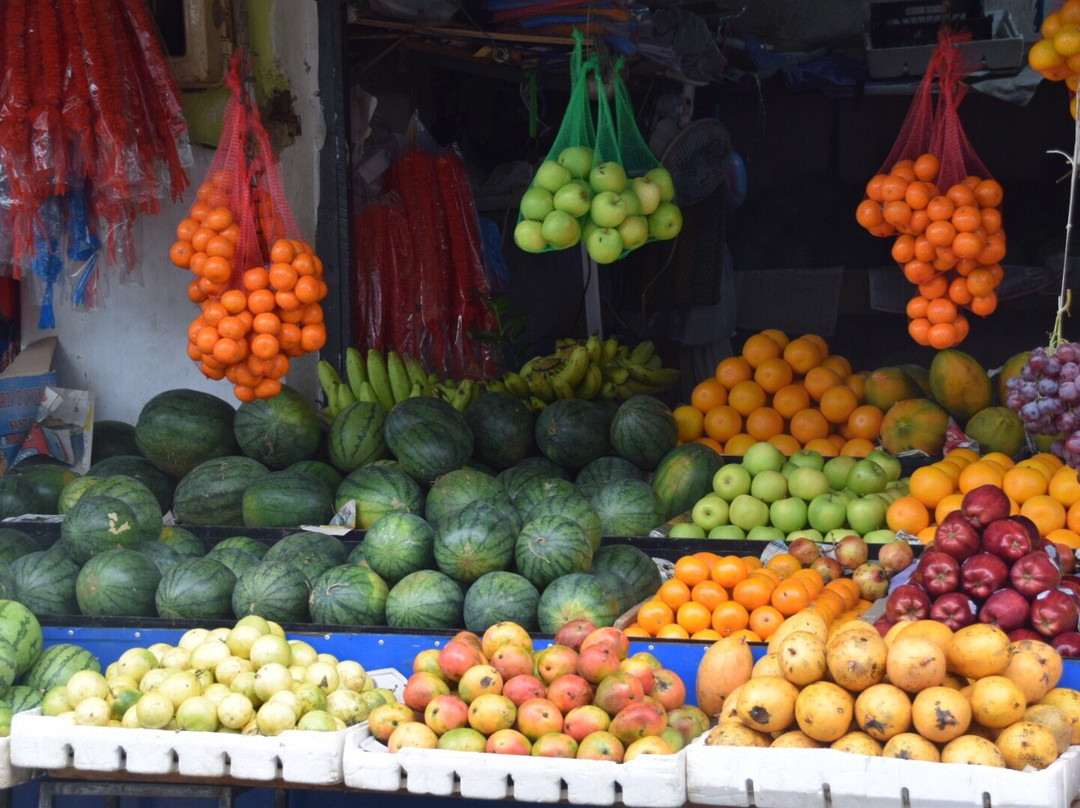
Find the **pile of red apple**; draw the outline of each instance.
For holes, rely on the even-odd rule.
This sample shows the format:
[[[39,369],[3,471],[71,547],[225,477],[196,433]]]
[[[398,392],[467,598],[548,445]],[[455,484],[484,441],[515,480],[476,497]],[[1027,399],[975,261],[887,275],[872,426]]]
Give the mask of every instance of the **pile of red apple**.
[[[1071,550],[1043,539],[1033,521],[1022,515],[1010,515],[1010,500],[998,486],[983,485],[966,493],[959,509],[948,514],[937,528],[933,543],[921,554],[908,582],[893,589],[887,598],[885,616],[876,624],[882,633],[901,620],[935,619],[956,630],[976,622],[992,624],[1004,630],[1012,640],[1037,639],[1051,643],[1063,656],[1080,657],[1080,634],[1077,630],[1080,616],[1080,577],[1071,574],[1073,561]]]
[[[646,652],[629,655],[629,638],[617,628],[597,628],[584,619],[566,624],[549,647],[534,652],[531,638],[521,626],[509,622],[497,623],[480,636],[462,631],[440,649],[429,649],[417,655],[402,697],[414,719],[383,727],[373,711],[370,728],[377,738],[382,730],[391,752],[406,746],[508,754],[603,760],[626,762],[641,754],[671,754],[709,728],[709,718],[700,708],[685,704],[686,688],[680,677]]]

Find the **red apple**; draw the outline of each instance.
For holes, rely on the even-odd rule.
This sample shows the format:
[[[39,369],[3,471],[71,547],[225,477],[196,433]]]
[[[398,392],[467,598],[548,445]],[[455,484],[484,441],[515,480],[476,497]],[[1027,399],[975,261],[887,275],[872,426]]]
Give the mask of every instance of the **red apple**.
[[[878,561],[891,576],[910,567],[914,559],[914,553],[911,545],[906,540],[895,540],[884,544],[878,550]]]
[[[830,557],[822,556],[811,563],[810,568],[818,572],[826,583],[844,576],[844,571],[839,562]]]
[[[1036,596],[1030,607],[1031,627],[1045,638],[1051,638],[1064,632],[1077,630],[1080,613],[1074,600],[1065,591],[1058,589],[1050,589]]]
[[[1007,517],[1011,510],[1009,498],[1000,487],[992,484],[987,484],[975,488],[966,493],[961,502],[960,512],[971,525],[977,529],[983,529],[993,521]]]
[[[903,620],[920,620],[925,619],[930,615],[931,599],[928,593],[920,587],[913,584],[903,584],[892,590],[888,595],[885,608],[885,617],[894,623]]]
[[[1041,592],[1056,587],[1060,581],[1061,575],[1060,571],[1048,554],[1042,551],[1034,551],[1023,556],[1014,562],[1009,573],[1010,582],[1015,589],[1029,599],[1033,598]]]
[[[1004,588],[993,592],[980,609],[979,616],[980,622],[995,625],[1007,633],[1013,630],[1027,625],[1029,617],[1029,605],[1027,599],[1017,591],[1009,588]]]
[[[960,565],[957,559],[949,554],[935,550],[928,550],[922,554],[912,578],[913,582],[921,585],[932,598],[958,589],[960,582]]]
[[[872,602],[886,595],[889,587],[889,576],[881,565],[876,562],[864,562],[853,572],[852,579],[858,586],[861,598]]]
[[[1075,554],[1072,548],[1065,544],[1057,542],[1050,543],[1057,552],[1058,562],[1060,569],[1063,574],[1069,574],[1073,572],[1075,568]]]
[[[1058,585],[1058,588],[1071,592],[1078,601],[1078,606],[1080,606],[1080,578],[1072,574],[1062,575],[1062,578]]]
[[[896,621],[891,621],[887,616],[882,616],[876,620],[873,624],[883,638],[887,635],[889,630],[896,624]]]
[[[788,546],[788,553],[795,557],[803,567],[808,567],[817,559],[821,557],[820,549],[816,542],[804,535],[793,540]]]
[[[1002,587],[1008,577],[1008,567],[1002,559],[995,555],[983,552],[972,556],[963,562],[961,569],[960,590],[971,597],[981,601],[989,597],[991,593]]]
[[[959,562],[979,552],[981,546],[979,533],[960,511],[952,511],[944,517],[936,529],[933,544],[934,549],[952,556]]]
[[[1018,642],[1026,639],[1044,641],[1042,635],[1030,628],[1019,628],[1008,633],[1009,642]]]
[[[999,557],[1008,563],[1012,563],[1024,555],[1038,548],[1037,544],[1025,524],[1021,520],[1026,518],[1018,516],[995,520],[985,527],[982,537],[983,550]]]
[[[1064,657],[1075,658],[1080,657],[1080,632],[1076,631],[1065,631],[1053,638],[1050,644]]]
[[[942,623],[954,631],[977,622],[978,608],[975,602],[963,592],[956,591],[941,595],[934,602],[930,609],[929,618]]]
[[[834,554],[836,559],[843,568],[849,570],[855,570],[867,561],[869,551],[866,543],[859,535],[853,534],[844,537],[836,544]]]

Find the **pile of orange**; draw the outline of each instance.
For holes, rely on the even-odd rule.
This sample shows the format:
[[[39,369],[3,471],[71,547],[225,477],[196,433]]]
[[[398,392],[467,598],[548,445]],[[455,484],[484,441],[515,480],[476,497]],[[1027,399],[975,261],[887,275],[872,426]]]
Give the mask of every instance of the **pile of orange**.
[[[1040,29],[1041,38],[1031,46],[1028,56],[1029,65],[1049,81],[1065,81],[1070,93],[1070,113],[1076,118],[1076,93],[1080,76],[1080,0],[1066,0],[1058,10],[1045,16]]]
[[[932,542],[936,527],[949,512],[959,509],[964,495],[975,488],[987,484],[999,486],[1010,498],[1012,513],[1025,515],[1034,522],[1043,537],[1074,549],[1080,548],[1080,484],[1076,472],[1051,453],[1040,453],[1015,463],[1006,455],[996,452],[980,456],[970,449],[960,448],[947,453],[942,460],[916,469],[910,477],[908,494],[895,500],[887,509],[886,520],[889,530],[903,530],[916,536],[925,543]]]
[[[856,209],[856,221],[876,237],[896,237],[890,254],[917,290],[906,306],[910,336],[919,344],[941,349],[957,345],[968,335],[969,324],[961,309],[985,317],[997,309],[997,289],[1003,277],[1001,263],[1007,250],[1000,209],[1004,190],[996,180],[971,175],[943,190],[936,185],[941,162],[935,154],[926,153],[913,160],[898,161],[887,174],[876,174],[866,185],[866,197]]]
[[[805,447],[828,457],[844,454],[863,457],[870,454],[879,435],[883,411],[864,402],[864,374],[854,374],[847,358],[829,352],[827,341],[813,333],[791,339],[779,329],[768,329],[748,337],[739,355],[726,358],[719,363],[714,376],[699,383],[692,392],[690,404],[674,409],[680,442],[699,441],[726,455],[742,456],[748,447],[759,441],[770,441],[788,456]]]
[[[849,578],[838,578],[826,583],[817,571],[802,567],[798,559],[787,553],[775,554],[764,565],[757,557],[721,556],[706,550],[679,558],[675,564],[674,576],[661,584],[654,598],[640,605],[634,623],[623,630],[628,636],[704,640],[715,640],[730,636],[744,636],[752,642],[767,641],[785,619],[805,609],[818,610],[829,623],[855,619],[872,604],[861,599],[858,586]]]
[[[328,291],[321,262],[309,245],[301,241],[278,237],[269,248],[269,266],[257,266],[235,273],[233,263],[241,233],[226,193],[210,178],[199,190],[188,216],[177,226],[177,240],[169,251],[172,262],[196,275],[188,287],[188,297],[202,308],[189,327],[187,353],[207,378],[226,379],[233,384],[234,395],[243,403],[274,396],[281,390],[281,380],[289,370],[290,358],[319,350],[326,343],[326,328],[320,303]],[[263,232],[281,232],[268,197],[259,208]]]

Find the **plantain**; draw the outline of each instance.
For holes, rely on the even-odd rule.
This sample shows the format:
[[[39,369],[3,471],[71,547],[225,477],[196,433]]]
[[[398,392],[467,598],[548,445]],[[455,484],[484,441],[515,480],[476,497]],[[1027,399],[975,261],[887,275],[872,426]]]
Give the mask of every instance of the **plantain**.
[[[597,396],[604,381],[602,371],[597,363],[590,361],[587,369],[582,379],[574,389],[574,397],[582,399],[591,399]]]
[[[589,352],[586,346],[578,344],[573,349],[561,368],[552,374],[550,378],[562,381],[570,388],[576,386],[581,380],[589,366]]]
[[[642,365],[650,359],[655,352],[655,347],[654,343],[648,340],[642,340],[631,350],[628,358],[633,364]]]
[[[552,402],[555,398],[555,392],[548,378],[540,373],[534,372],[525,377],[530,388],[531,394],[546,402]]]
[[[556,398],[561,399],[565,399],[574,398],[574,389],[564,379],[556,375],[549,379]]]
[[[359,399],[359,391],[361,383],[367,380],[367,374],[362,353],[356,347],[350,346],[346,350],[346,377],[348,384],[354,395]]]
[[[387,351],[386,360],[386,367],[392,396],[396,403],[408,398],[411,385],[410,378],[403,359],[394,349]]]
[[[387,411],[392,409],[395,402],[391,388],[384,357],[377,349],[369,348],[367,355],[367,379],[370,383],[378,401]]]
[[[521,375],[514,371],[510,371],[504,376],[504,381],[507,391],[521,398],[526,398],[532,393],[529,385]]]

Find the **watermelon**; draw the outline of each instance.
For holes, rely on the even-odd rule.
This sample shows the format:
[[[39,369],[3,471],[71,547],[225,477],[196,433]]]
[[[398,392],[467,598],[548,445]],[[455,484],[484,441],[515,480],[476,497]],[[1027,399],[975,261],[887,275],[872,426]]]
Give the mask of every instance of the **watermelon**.
[[[540,595],[535,586],[521,575],[507,571],[495,571],[482,576],[472,583],[465,595],[463,607],[465,629],[481,634],[494,624],[506,620],[516,623],[527,630],[537,629],[536,611]]]
[[[103,478],[93,477],[84,475],[76,478],[63,488],[58,499],[57,508],[59,514],[67,514],[77,501],[91,488],[102,482]]]
[[[548,478],[555,477],[561,477],[565,479],[571,479],[571,475],[563,468],[542,455],[527,458],[516,465],[499,473],[496,478],[503,485],[512,502],[516,497],[519,490],[526,482],[534,477]]]
[[[333,466],[319,460],[303,460],[289,466],[284,470],[306,474],[321,481],[335,491],[344,478]]]
[[[465,417],[448,403],[438,398],[422,396],[401,401],[387,416],[384,427],[384,437],[388,448],[401,465],[402,469],[422,483],[429,484],[441,475],[462,467],[473,453],[473,436]]]
[[[116,497],[126,502],[134,511],[140,531],[144,533],[147,540],[151,540],[157,536],[162,523],[162,511],[158,499],[150,489],[142,482],[126,475],[114,474],[93,487],[94,494],[98,495]]]
[[[410,573],[434,567],[434,546],[436,531],[427,521],[417,515],[399,511],[391,511],[375,521],[365,534],[361,547],[363,556],[370,568],[390,584],[395,583]],[[355,563],[349,555],[350,563]]]
[[[0,693],[4,692],[14,684],[17,675],[16,666],[16,651],[9,641],[0,636]],[[7,705],[0,702],[0,737],[7,737],[10,733],[10,726],[11,712]]]
[[[125,475],[140,481],[154,494],[157,499],[162,512],[166,512],[171,508],[176,480],[158,468],[148,459],[140,455],[113,455],[91,466],[87,471],[85,476],[93,478],[105,478],[117,475]]]
[[[161,575],[165,574],[186,558],[173,548],[157,541],[151,541],[140,545],[135,549],[152,561]]]
[[[237,578],[228,567],[213,559],[204,557],[184,559],[163,575],[156,591],[155,602],[159,616],[171,619],[181,618],[202,620],[232,618],[231,598]]]
[[[13,562],[10,569],[14,580],[16,599],[37,615],[70,615],[79,614],[75,591],[75,581],[80,568],[62,550],[55,548],[47,551],[40,551],[26,555]]]
[[[621,404],[611,422],[609,433],[612,448],[621,456],[643,469],[652,470],[678,443],[678,428],[670,408],[652,395],[634,395]]]
[[[65,517],[62,523],[60,544],[66,554],[78,565],[84,564],[93,556],[106,550],[139,546],[146,540],[145,534],[138,529],[134,512],[128,504],[119,498],[94,494],[82,497]]]
[[[274,397],[242,403],[236,411],[233,422],[234,435],[241,451],[272,469],[282,469],[293,463],[310,459],[317,452],[322,432],[319,416],[312,402],[288,385],[283,385]]]
[[[334,506],[338,511],[350,500],[355,500],[356,518],[356,527],[366,530],[380,517],[390,511],[396,510],[419,514],[424,513],[424,494],[418,483],[408,474],[397,468],[380,465],[369,465],[351,472],[342,482],[336,492]]]
[[[406,576],[389,590],[386,602],[386,617],[388,626],[396,628],[418,628],[449,629],[461,626],[464,596],[460,587],[455,581],[442,573],[434,570],[420,570]]]
[[[10,473],[0,477],[0,520],[27,514],[48,513],[56,513],[55,502],[50,502],[47,497],[42,497],[34,483],[20,475]]]
[[[365,542],[361,541],[354,546],[349,553],[346,559],[346,564],[369,565],[366,559]]]
[[[481,501],[470,504],[448,518],[436,535],[433,548],[436,565],[440,571],[457,581],[468,584],[486,573],[507,568],[514,557],[515,530],[498,509]]]
[[[40,706],[43,700],[43,694],[36,690],[25,685],[15,685],[7,690],[0,699],[4,703],[11,707],[13,714],[34,709]]]
[[[474,437],[473,455],[476,460],[496,469],[507,469],[535,452],[535,416],[527,405],[519,398],[509,393],[501,392],[492,392],[476,397],[465,409],[464,416]]]
[[[656,563],[649,555],[638,548],[628,544],[612,544],[601,547],[594,555],[590,572],[602,579],[608,580],[613,591],[617,592],[620,613],[626,612],[639,603],[654,596],[663,581]]]
[[[649,484],[638,480],[622,480],[616,481],[605,487],[594,492],[589,501],[600,517],[604,536],[647,536],[651,530],[665,521],[663,506],[657,494]]]
[[[693,508],[694,504],[705,495],[713,491],[713,478],[722,465],[719,455],[707,445],[692,442],[678,446],[665,456],[654,471],[652,485],[663,506],[663,521],[669,520]]]
[[[11,645],[14,652],[14,665],[15,675],[19,676],[29,670],[42,648],[43,639],[41,626],[29,607],[16,600],[0,600],[0,637]]]
[[[309,609],[313,622],[321,624],[355,626],[382,626],[386,624],[386,602],[389,591],[386,583],[370,568],[358,565],[341,565],[326,570],[313,581],[309,601]]]
[[[572,482],[558,477],[554,478],[533,478],[519,487],[517,496],[514,500],[514,508],[523,516],[528,514],[541,500],[551,497],[566,497],[578,495],[578,490]]]
[[[556,578],[571,573],[586,572],[590,568],[593,552],[592,545],[588,537],[578,524],[562,516],[541,516],[526,522],[517,537],[514,547],[514,556],[518,572],[526,578],[541,591]]]
[[[233,406],[217,396],[189,389],[176,389],[160,393],[149,400],[141,409],[135,428],[135,439],[138,450],[160,469],[173,477],[182,478],[199,465],[214,458],[232,455],[236,450],[233,422],[235,413]]]
[[[92,465],[113,456],[122,455],[141,455],[135,436],[135,425],[115,420],[94,421],[93,427],[91,461]]]
[[[9,565],[0,563],[0,599],[14,599],[16,596],[15,583],[14,578]]]
[[[575,619],[586,619],[598,627],[611,626],[619,615],[618,604],[615,598],[597,577],[588,573],[572,573],[556,579],[541,594],[537,608],[538,625],[541,632],[554,634],[563,626]]]
[[[269,545],[262,541],[253,537],[246,535],[237,535],[225,539],[216,543],[211,549],[208,555],[212,555],[215,551],[219,551],[230,548],[236,548],[241,549],[254,555],[261,560],[264,557],[268,550]]]
[[[244,572],[260,563],[260,558],[252,553],[236,547],[215,548],[206,555],[229,568],[238,578]]]
[[[580,468],[599,457],[608,454],[611,448],[607,418],[590,400],[572,399],[558,399],[544,408],[537,418],[534,431],[537,446],[544,455],[557,464],[569,468]]]
[[[98,554],[84,564],[76,579],[76,595],[79,608],[84,615],[97,616],[152,617],[157,616],[155,597],[161,574],[153,559],[139,552],[125,549],[117,549]]]
[[[255,527],[295,527],[307,524],[327,524],[334,513],[333,501],[334,491],[321,481],[309,475],[297,472],[279,471],[255,482],[242,493],[242,520],[245,525]]]
[[[39,549],[38,542],[29,535],[22,531],[14,528],[0,527],[0,565],[7,565],[19,558]]]
[[[560,516],[575,522],[586,533],[594,552],[600,547],[603,534],[600,517],[584,496],[576,493],[571,495],[559,495],[543,498],[525,515],[524,521],[547,516]]]
[[[174,496],[174,511],[179,522],[196,525],[237,525],[242,523],[243,492],[251,485],[270,474],[269,470],[256,460],[242,456],[229,456],[209,460],[193,468],[178,484]]]
[[[204,556],[206,552],[205,545],[197,535],[187,529],[174,525],[166,525],[160,530],[157,541],[171,548],[184,557],[195,558]]]
[[[311,581],[327,569],[344,563],[348,553],[346,546],[337,537],[315,532],[301,531],[282,538],[268,549],[262,560],[287,563],[292,565],[304,573]]]
[[[510,503],[504,488],[494,477],[470,468],[463,468],[446,473],[433,482],[426,495],[424,517],[436,530],[445,519],[473,501],[480,500],[489,502],[502,501],[509,507]]]
[[[588,498],[596,489],[604,486],[616,480],[633,479],[648,481],[648,473],[624,458],[613,455],[608,455],[597,459],[584,466],[578,473],[574,481],[579,491]]]
[[[102,669],[101,663],[93,653],[73,644],[61,643],[44,649],[38,656],[26,675],[25,684],[43,695],[53,688],[66,685],[71,676],[80,671],[89,670],[100,673]]]
[[[244,572],[237,580],[232,596],[233,613],[237,619],[253,613],[277,623],[294,623],[305,622],[309,619],[308,602],[310,594],[309,580],[303,571],[286,560],[277,561],[264,559],[260,564]]]
[[[387,415],[385,409],[376,402],[356,402],[346,406],[335,415],[330,425],[327,442],[327,449],[330,461],[335,468],[347,474],[386,456],[387,450],[384,435],[384,428]]]
[[[65,465],[46,463],[26,465],[19,463],[10,470],[9,474],[16,475],[35,486],[42,507],[47,509],[39,511],[41,513],[54,514],[58,513],[58,502],[60,494],[65,486],[80,476]]]

